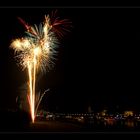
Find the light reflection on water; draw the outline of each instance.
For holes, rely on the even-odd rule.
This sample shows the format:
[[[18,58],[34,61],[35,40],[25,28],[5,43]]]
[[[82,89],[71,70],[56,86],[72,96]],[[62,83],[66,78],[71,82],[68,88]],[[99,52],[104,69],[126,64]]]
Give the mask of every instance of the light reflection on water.
[[[111,125],[111,126],[116,124],[116,121],[111,119],[108,119],[104,121],[104,125],[106,126],[107,125]]]
[[[127,127],[131,128],[135,127],[135,125],[134,121],[126,121],[125,124]]]
[[[132,129],[139,129],[140,131],[140,121],[134,120],[126,120],[128,119],[124,120],[126,119],[122,120],[110,119],[103,119],[101,120],[94,120],[94,123],[90,123],[89,121],[89,126],[94,127],[92,128],[97,128],[95,127],[100,128],[111,128],[116,129],[114,128],[119,129],[127,129],[127,128],[131,130]]]
[[[118,121],[111,119],[113,120],[109,119],[107,120],[105,120],[104,123],[105,126],[114,126],[118,124],[122,126],[124,126],[130,128],[135,128],[133,127],[137,126],[137,122],[136,122],[132,120],[128,120],[122,121],[116,122]]]

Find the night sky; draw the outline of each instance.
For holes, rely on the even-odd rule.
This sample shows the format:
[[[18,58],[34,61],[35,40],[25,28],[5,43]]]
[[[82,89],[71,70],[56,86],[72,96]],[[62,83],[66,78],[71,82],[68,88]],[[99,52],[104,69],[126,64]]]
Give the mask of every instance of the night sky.
[[[49,8],[6,8],[0,9],[0,51],[0,63],[1,69],[0,84],[0,109],[15,108],[16,104],[16,98],[20,93],[18,89],[26,83],[27,77],[26,71],[21,71],[21,68],[17,66],[14,56],[14,51],[8,47],[13,39],[24,36],[24,28],[17,18],[20,17],[30,24],[38,24],[43,21],[44,15],[51,13],[52,10],[58,9],[58,15],[62,18],[71,19],[73,28],[72,28],[70,33],[67,33],[61,41],[58,50],[58,54],[55,67],[40,79],[39,84],[39,89],[43,91],[48,88],[50,88],[50,92],[43,99],[40,107],[51,111],[70,112],[85,112],[90,104],[93,110],[98,110],[106,108],[111,110],[122,109],[136,109],[140,110],[139,96],[140,92],[140,73],[139,63],[140,59],[139,56],[140,48],[139,50],[140,42],[140,24],[139,17],[140,9],[102,8],[56,8],[53,9]]]

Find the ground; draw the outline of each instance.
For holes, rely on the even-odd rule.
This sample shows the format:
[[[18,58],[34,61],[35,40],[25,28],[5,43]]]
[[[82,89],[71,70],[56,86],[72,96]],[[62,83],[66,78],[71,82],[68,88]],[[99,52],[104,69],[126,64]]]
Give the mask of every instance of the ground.
[[[28,129],[28,131],[35,132],[79,132],[81,129],[82,128],[81,125],[64,122],[54,121],[37,121],[32,124],[33,123],[31,123]]]

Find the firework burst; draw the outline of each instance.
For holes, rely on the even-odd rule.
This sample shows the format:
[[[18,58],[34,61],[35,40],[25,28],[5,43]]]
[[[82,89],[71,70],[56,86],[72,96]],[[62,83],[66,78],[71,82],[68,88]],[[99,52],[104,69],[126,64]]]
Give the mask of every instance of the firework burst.
[[[49,15],[48,14],[45,18],[44,22],[42,23],[38,26],[37,25],[31,26],[26,23],[20,17],[19,19],[26,29],[26,36],[22,38],[16,39],[12,41],[11,46],[15,51],[16,55],[16,58],[21,66],[23,70],[26,69],[28,70],[28,77],[29,88],[28,99],[30,107],[32,122],[34,122],[36,113],[37,112],[38,104],[36,108],[36,102],[35,104],[36,98],[36,90],[35,92],[36,75],[39,71],[44,72],[46,71],[46,68],[49,69],[53,66],[53,61],[55,57],[54,57],[57,53],[56,49],[58,45],[58,40],[57,36],[62,37],[64,31],[66,26],[71,24],[66,20],[61,20],[58,18],[52,18],[52,21]],[[40,99],[42,99],[43,96],[40,96]],[[39,104],[41,100],[38,101]]]

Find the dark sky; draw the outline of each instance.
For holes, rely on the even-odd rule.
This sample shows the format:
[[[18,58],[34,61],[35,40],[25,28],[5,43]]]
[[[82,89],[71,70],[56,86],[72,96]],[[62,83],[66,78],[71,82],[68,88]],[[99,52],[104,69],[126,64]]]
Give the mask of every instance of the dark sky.
[[[70,19],[72,22],[73,27],[70,33],[67,33],[61,41],[58,51],[59,51],[55,67],[40,79],[39,86],[40,90],[51,89],[50,93],[42,101],[41,107],[59,111],[86,111],[89,105],[91,105],[93,109],[102,109],[104,108],[115,109],[118,105],[120,108],[139,109],[140,105],[139,101],[140,85],[139,79],[140,79],[139,57],[140,35],[140,26],[139,15],[140,9],[99,8],[57,8],[59,17]],[[17,18],[18,16],[22,18],[30,24],[37,24],[43,21],[44,15],[56,9],[46,8],[5,8],[0,9],[0,16],[1,20],[0,25],[0,57],[1,75],[0,82],[1,80],[0,93],[0,108],[14,108],[16,96],[20,94],[17,89],[21,86],[26,83],[27,78],[26,72],[21,70],[16,64],[16,62],[13,57],[15,53],[9,47],[11,40],[24,35],[24,28]]]

